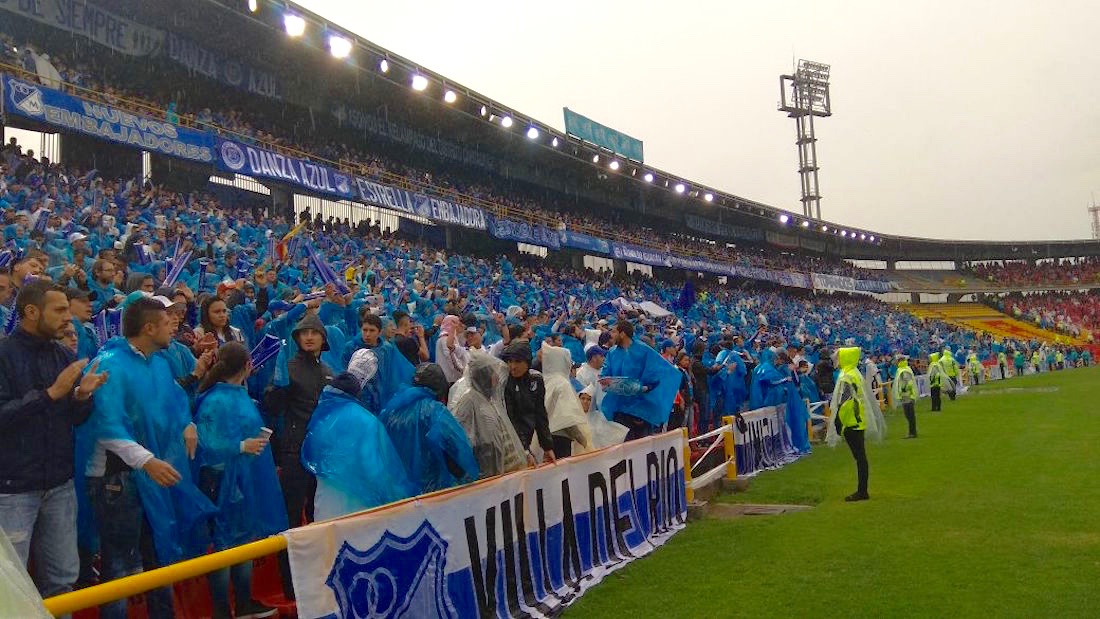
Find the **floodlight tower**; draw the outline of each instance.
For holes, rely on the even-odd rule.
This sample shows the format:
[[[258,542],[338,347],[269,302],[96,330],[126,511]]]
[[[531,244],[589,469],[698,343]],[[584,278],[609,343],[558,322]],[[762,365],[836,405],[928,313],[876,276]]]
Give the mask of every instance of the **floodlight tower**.
[[[781,99],[778,109],[796,120],[797,139],[796,144],[799,156],[799,172],[801,184],[801,199],[804,217],[821,219],[816,142],[814,127],[814,117],[831,117],[831,106],[829,88],[830,65],[800,59],[793,75],[780,75]]]
[[[1092,234],[1094,240],[1100,240],[1100,206],[1094,200],[1088,208],[1091,220]]]

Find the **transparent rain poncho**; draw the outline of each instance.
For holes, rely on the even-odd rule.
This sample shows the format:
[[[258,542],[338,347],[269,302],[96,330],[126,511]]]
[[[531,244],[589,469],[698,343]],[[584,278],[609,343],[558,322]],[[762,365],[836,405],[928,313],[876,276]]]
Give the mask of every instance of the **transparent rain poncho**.
[[[547,412],[549,429],[552,434],[567,437],[574,441],[580,448],[572,450],[575,455],[592,449],[591,431],[589,427],[587,417],[580,404],[577,393],[570,382],[570,371],[572,364],[570,353],[567,349],[543,343],[542,348],[542,371],[545,387],[545,407]]]
[[[860,355],[860,348],[843,348],[838,351],[838,359],[840,370],[830,403],[832,417],[827,424],[826,442],[831,446],[835,446],[842,438],[834,422],[835,417],[840,414],[840,406],[845,403],[848,392],[858,405],[865,422],[865,436],[874,441],[881,441],[886,436],[886,423],[877,401],[865,387],[863,376],[859,372],[857,366]]]
[[[480,474],[483,478],[523,469],[527,462],[526,453],[514,428],[508,418],[503,396],[507,373],[507,364],[489,354],[472,350],[463,378],[452,387],[450,398],[450,410],[465,431],[478,463]]]

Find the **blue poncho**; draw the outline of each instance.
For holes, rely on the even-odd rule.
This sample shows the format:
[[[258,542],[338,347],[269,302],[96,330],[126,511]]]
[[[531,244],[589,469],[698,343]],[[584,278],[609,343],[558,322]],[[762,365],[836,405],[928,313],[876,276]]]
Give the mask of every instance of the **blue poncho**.
[[[288,524],[284,502],[270,447],[257,456],[240,452],[241,441],[259,436],[263,424],[258,410],[243,386],[218,383],[199,395],[196,415],[200,444],[198,459],[200,466],[221,470],[222,475],[217,501],[218,512],[214,517],[214,546],[218,551],[255,540],[287,530]]]
[[[405,466],[394,447],[384,426],[354,398],[333,387],[325,387],[309,422],[307,434],[301,450],[301,463],[318,478],[319,487],[315,516],[320,520],[367,509],[413,496],[417,492],[406,476]]]
[[[632,396],[620,395],[609,392],[605,394],[601,408],[607,418],[612,421],[615,413],[623,413],[643,420],[656,427],[667,422],[681,382],[681,372],[651,348],[640,342],[634,341],[628,349],[617,346],[609,351],[601,373],[602,377],[625,377],[638,380],[648,391]]]
[[[359,399],[368,410],[375,411],[383,410],[394,395],[403,388],[412,385],[415,368],[408,360],[392,343],[380,340],[378,346],[371,348],[377,360],[377,371],[372,378],[367,381],[359,395]],[[361,338],[355,338],[345,346],[343,358],[343,367],[346,367],[354,351],[367,347]]]
[[[722,378],[721,385],[723,397],[722,414],[729,414],[738,413],[745,399],[745,378],[747,371],[741,356],[735,350],[727,349],[719,353],[715,362],[720,365],[733,364],[718,373]]]
[[[187,395],[173,378],[167,362],[162,355],[153,355],[148,359],[133,350],[125,338],[114,338],[105,345],[98,356],[98,372],[109,372],[109,380],[93,395],[93,411],[88,421],[79,430],[92,445],[97,440],[118,439],[135,441],[153,453],[155,457],[171,464],[181,476],[181,481],[169,488],[160,487],[141,470],[132,472],[152,532],[158,561],[165,565],[205,552],[207,544],[207,518],[217,510],[193,482],[190,462],[181,435],[191,420]],[[78,470],[84,470],[87,463],[82,461]]]
[[[753,371],[750,387],[750,395],[749,406],[750,410],[782,403],[785,399],[785,394],[774,388],[785,379],[773,363],[777,355],[770,349],[765,349],[762,354],[762,360]]]
[[[379,416],[402,460],[416,495],[439,490],[476,480],[479,474],[478,466],[464,430],[446,408],[436,400],[431,390],[423,387],[410,386],[396,394]],[[462,471],[457,479],[447,465],[448,459]]]

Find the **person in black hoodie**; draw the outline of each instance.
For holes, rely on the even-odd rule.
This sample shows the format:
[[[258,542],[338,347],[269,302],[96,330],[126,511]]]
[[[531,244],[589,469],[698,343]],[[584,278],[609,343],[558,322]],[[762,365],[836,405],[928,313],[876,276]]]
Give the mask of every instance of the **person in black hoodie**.
[[[282,418],[282,429],[273,438],[274,449],[290,527],[302,525],[303,511],[307,522],[314,519],[313,501],[316,488],[316,478],[303,467],[300,457],[301,446],[305,438],[310,419],[323,389],[333,380],[334,372],[320,360],[321,353],[329,349],[325,327],[317,315],[311,312],[306,314],[294,328],[291,335],[298,347],[298,353],[287,362],[289,382],[286,386],[273,388],[265,394],[264,409],[270,414]],[[288,559],[284,551],[279,556],[285,594],[293,600]]]
[[[107,375],[97,373],[95,365],[82,377],[88,359],[75,360],[74,354],[56,340],[71,319],[65,290],[44,279],[25,284],[17,297],[15,310],[20,318],[19,329],[0,342],[0,528],[7,534],[22,562],[26,562],[34,539],[38,588],[44,598],[71,590],[80,568],[77,549],[76,494],[74,487],[74,427],[84,422],[91,413],[91,395],[107,380]]]
[[[519,437],[524,449],[530,449],[532,438],[537,436],[537,440],[544,453],[544,462],[555,462],[553,439],[549,429],[548,416],[545,406],[545,386],[541,373],[531,369],[530,342],[525,339],[513,340],[502,352],[501,357],[508,365],[509,375],[505,387],[505,402],[508,415]]]

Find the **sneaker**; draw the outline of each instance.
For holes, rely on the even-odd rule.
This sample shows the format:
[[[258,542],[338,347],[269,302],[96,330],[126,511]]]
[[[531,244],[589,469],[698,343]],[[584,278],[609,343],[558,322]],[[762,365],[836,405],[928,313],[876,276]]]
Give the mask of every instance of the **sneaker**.
[[[915,434],[910,434],[904,437],[906,439],[913,439],[917,438],[917,435]]]
[[[869,500],[869,495],[867,494],[857,492],[850,495],[845,498],[845,502],[853,502]]]
[[[253,600],[249,600],[242,604],[238,604],[235,615],[236,619],[261,619],[274,616],[278,613],[278,609],[269,607]]]

